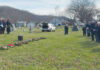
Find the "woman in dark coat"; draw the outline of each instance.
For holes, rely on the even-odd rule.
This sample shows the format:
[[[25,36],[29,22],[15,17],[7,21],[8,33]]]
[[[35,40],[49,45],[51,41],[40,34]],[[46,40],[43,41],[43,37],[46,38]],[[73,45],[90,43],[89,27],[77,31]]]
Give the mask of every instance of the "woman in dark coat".
[[[11,30],[11,24],[9,20],[9,18],[6,23],[7,28],[6,32],[7,30],[7,34],[10,34]]]

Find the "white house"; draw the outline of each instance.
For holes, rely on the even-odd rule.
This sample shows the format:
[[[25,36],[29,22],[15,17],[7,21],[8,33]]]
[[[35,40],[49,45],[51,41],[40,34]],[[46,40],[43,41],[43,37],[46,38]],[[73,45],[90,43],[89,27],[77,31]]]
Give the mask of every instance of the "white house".
[[[17,27],[26,27],[27,23],[26,21],[19,21],[14,25]]]
[[[55,25],[56,26],[62,25],[62,23],[66,23],[66,21],[64,19],[60,18],[54,18],[48,23],[51,23]]]
[[[93,18],[96,20],[100,21],[100,13],[96,14]]]

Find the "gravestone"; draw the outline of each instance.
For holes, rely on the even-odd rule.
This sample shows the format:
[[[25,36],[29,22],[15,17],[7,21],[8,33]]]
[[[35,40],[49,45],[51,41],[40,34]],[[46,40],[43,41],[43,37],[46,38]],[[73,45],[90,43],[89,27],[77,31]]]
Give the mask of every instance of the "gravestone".
[[[12,24],[12,29],[10,30],[15,31],[16,29],[16,28],[14,24]]]
[[[35,26],[35,23],[30,22],[30,23],[27,24],[27,26],[29,30],[29,32],[33,32],[32,31]]]
[[[72,31],[79,31],[79,30],[78,26],[73,26],[72,29]]]

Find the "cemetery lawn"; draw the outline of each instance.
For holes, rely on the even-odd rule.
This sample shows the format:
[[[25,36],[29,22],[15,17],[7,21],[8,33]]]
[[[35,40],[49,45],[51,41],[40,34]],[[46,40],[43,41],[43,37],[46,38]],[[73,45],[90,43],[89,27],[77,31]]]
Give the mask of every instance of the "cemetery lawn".
[[[44,37],[48,39],[46,39],[41,40],[28,43],[30,44],[23,45],[19,47],[10,48],[7,50],[0,50],[0,70],[100,70],[100,44],[95,42],[92,42],[90,38],[82,36],[82,31],[76,32],[69,31],[69,35],[64,35],[64,32],[62,27],[61,29],[57,29],[56,32],[43,32],[43,34],[40,30],[36,29],[35,29],[33,33],[29,33],[28,31],[24,32],[20,31],[20,30],[13,32],[9,35],[5,34],[4,35],[0,35],[0,46],[6,45],[9,44],[14,43],[18,40],[17,39],[18,34],[20,34],[24,36],[24,40],[26,40],[31,38],[40,37]]]

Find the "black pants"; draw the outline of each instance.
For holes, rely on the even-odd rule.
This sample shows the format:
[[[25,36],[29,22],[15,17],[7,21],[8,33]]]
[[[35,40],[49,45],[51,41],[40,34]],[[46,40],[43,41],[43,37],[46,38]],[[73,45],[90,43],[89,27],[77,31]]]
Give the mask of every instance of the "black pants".
[[[0,27],[0,34],[3,34],[3,27]]]
[[[92,41],[94,41],[95,33],[93,32],[91,32],[91,37]]]
[[[68,33],[68,30],[65,30],[65,35],[69,34]]]
[[[7,34],[10,34],[10,27],[8,27],[7,30]]]
[[[86,31],[83,31],[83,36],[86,36]]]

